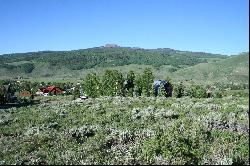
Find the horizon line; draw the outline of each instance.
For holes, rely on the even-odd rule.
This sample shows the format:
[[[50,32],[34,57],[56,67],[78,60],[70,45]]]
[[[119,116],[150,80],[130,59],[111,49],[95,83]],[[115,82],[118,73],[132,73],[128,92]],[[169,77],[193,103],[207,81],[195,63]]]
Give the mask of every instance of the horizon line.
[[[242,51],[236,54],[226,54],[216,53],[200,51],[183,50],[180,50],[172,48],[165,47],[153,48],[145,48],[136,46],[130,47],[132,46],[121,46],[117,44],[111,43],[107,43],[107,44],[99,46],[95,46],[83,48],[76,49],[60,50],[39,50],[35,51],[19,52],[3,53],[0,54],[0,56],[15,54],[23,54],[28,53],[45,52],[55,52],[72,51],[76,51],[89,49],[98,48],[125,48],[142,49],[147,50],[164,49],[168,49],[183,52],[192,52],[199,53],[216,54],[230,56],[234,55],[238,55],[244,53],[248,53],[249,51],[250,50],[244,51]],[[114,46],[106,46],[108,45],[116,45]]]

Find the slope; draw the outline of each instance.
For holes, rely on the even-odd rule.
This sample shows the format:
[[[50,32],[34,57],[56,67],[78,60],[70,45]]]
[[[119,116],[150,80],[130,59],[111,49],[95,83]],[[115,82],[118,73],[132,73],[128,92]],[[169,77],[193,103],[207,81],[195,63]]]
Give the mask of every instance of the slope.
[[[217,62],[203,63],[198,64],[184,69],[179,70],[173,73],[173,77],[177,79],[178,80],[184,80],[198,82],[202,83],[207,82],[207,83],[212,82],[218,82],[239,83],[247,83],[249,79],[249,53],[243,53],[237,56],[232,56],[226,59]]]

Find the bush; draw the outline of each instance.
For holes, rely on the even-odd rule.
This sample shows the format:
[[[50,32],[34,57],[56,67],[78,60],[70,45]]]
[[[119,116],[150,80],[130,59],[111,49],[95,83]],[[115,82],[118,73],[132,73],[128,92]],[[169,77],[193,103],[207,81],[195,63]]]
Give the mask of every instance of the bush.
[[[33,99],[31,95],[30,97],[18,97],[17,99],[19,103],[24,104],[29,104],[33,103]]]
[[[152,163],[156,162],[156,156],[161,156],[168,162],[167,164],[181,165],[189,164],[187,165],[193,164],[198,165],[196,164],[201,164],[202,159],[204,155],[206,155],[205,151],[208,143],[208,136],[202,128],[201,124],[196,123],[189,119],[183,120],[177,120],[168,130],[163,133],[162,131],[158,130],[155,137],[149,139],[144,142],[142,152],[145,159],[148,163]]]
[[[223,92],[219,90],[217,90],[212,93],[212,97],[217,98],[222,98],[223,96]]]
[[[174,97],[179,98],[180,98],[184,96],[184,85],[181,83],[175,86],[174,87],[174,94],[173,92]]]
[[[72,99],[75,100],[75,99],[80,97],[80,86],[78,85],[76,85],[73,91],[73,94]]]
[[[191,85],[188,90],[187,92],[188,96],[196,98],[206,98],[207,96],[205,88],[201,87],[203,86],[197,85]]]

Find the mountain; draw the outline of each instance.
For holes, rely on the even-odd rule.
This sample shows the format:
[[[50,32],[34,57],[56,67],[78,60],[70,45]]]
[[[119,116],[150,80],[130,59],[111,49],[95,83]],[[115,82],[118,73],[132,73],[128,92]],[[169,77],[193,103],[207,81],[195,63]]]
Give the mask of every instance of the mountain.
[[[162,78],[166,76],[171,76],[175,80],[183,80],[214,81],[217,77],[221,78],[225,73],[228,79],[232,77],[236,81],[239,76],[241,81],[249,77],[249,73],[245,70],[249,67],[249,60],[244,57],[248,57],[248,53],[236,56],[230,56],[200,52],[181,51],[168,48],[149,49],[145,49],[133,47],[121,47],[114,44],[108,44],[104,46],[92,48],[67,51],[44,51],[23,53],[5,54],[0,56],[0,78],[12,78],[20,76],[28,78],[32,80],[36,79],[45,80],[77,80],[84,77],[89,72],[103,73],[105,69],[111,68],[119,70],[126,74],[129,70],[133,70],[138,73],[142,72],[144,68],[149,67],[153,68],[156,78]],[[221,79],[221,81],[225,81],[226,79]]]

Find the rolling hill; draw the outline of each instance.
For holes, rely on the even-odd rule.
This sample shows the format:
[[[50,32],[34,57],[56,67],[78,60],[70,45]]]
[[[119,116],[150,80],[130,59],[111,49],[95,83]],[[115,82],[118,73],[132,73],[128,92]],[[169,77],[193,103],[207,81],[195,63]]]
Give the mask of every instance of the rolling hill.
[[[181,69],[175,72],[174,73],[174,77],[179,77],[186,80],[193,80],[203,82],[201,81],[215,82],[244,83],[248,82],[249,78],[249,53],[244,53],[236,56],[232,56],[226,59],[217,62],[211,63],[200,63],[196,65]]]
[[[41,80],[45,81],[54,80],[66,80],[75,81],[85,77],[86,74],[90,72],[95,72],[102,74],[105,69],[116,69],[126,74],[129,70],[133,70],[137,73],[142,72],[147,67],[151,67],[153,70],[157,78],[164,78],[167,76],[171,76],[173,80],[180,81],[209,82],[219,81],[242,82],[248,82],[249,74],[249,57],[248,53],[241,54],[236,56],[230,56],[200,52],[181,51],[168,48],[146,49],[131,47],[101,47],[68,51],[45,51],[22,53],[8,54],[0,55],[0,77],[3,79],[12,79],[20,76],[32,80]]]

